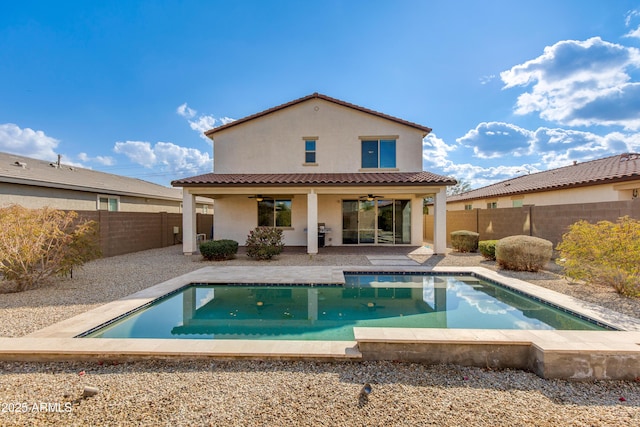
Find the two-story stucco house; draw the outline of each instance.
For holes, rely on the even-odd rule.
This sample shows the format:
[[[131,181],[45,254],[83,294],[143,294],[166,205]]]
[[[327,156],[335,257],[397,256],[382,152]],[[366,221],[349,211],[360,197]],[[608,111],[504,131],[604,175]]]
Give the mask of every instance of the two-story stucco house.
[[[184,253],[190,254],[196,251],[194,202],[196,195],[215,199],[214,235],[216,239],[233,239],[243,245],[250,230],[258,226],[278,227],[282,229],[287,246],[306,246],[309,254],[317,254],[319,245],[423,245],[422,206],[424,197],[435,196],[434,253],[444,253],[446,246],[446,187],[457,183],[454,179],[422,171],[422,140],[430,132],[430,128],[338,100],[318,93],[310,95],[218,127],[204,133],[214,141],[214,172],[174,181],[172,185],[183,188]]]

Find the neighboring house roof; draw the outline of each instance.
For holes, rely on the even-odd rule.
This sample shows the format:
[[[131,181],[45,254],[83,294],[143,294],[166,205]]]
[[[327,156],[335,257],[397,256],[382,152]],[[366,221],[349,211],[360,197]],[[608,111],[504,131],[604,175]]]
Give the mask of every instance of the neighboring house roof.
[[[186,187],[209,186],[213,185],[238,186],[272,185],[277,186],[301,186],[312,185],[316,186],[329,185],[400,185],[404,186],[417,185],[455,185],[456,181],[452,178],[438,175],[428,172],[373,172],[371,173],[302,173],[280,174],[219,174],[211,173],[173,181],[171,185]]]
[[[51,162],[5,153],[0,153],[0,182],[91,192],[112,195],[122,195],[151,198],[180,201],[182,200],[182,191],[138,179],[121,176],[63,164],[58,165],[56,161]]]
[[[455,202],[495,197],[540,192],[587,186],[636,180],[640,179],[640,153],[625,153],[622,154],[582,163],[575,163],[569,166],[521,176],[469,191],[461,194],[447,197],[447,202]]]
[[[214,128],[205,132],[205,135],[211,138],[215,133],[225,130],[238,125],[267,115],[312,99],[319,99],[356,110],[405,125],[423,131],[425,136],[431,132],[431,128],[385,114],[330,97],[316,92],[312,94],[266,110]]]

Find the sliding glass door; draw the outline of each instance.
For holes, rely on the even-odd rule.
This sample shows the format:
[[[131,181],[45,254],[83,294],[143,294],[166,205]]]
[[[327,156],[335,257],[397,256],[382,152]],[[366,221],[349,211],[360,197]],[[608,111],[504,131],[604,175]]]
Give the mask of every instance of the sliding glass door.
[[[411,244],[411,204],[409,200],[394,200],[394,242],[397,244]]]
[[[381,200],[343,200],[342,207],[343,226],[342,230],[343,244],[411,244],[411,217],[410,208],[411,204],[409,200],[379,199]]]

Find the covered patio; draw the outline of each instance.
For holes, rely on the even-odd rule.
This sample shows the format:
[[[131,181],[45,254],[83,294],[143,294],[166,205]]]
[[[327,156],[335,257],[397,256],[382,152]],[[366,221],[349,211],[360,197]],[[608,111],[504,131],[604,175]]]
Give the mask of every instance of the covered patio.
[[[406,245],[421,246],[423,239],[423,200],[430,196],[434,201],[434,234],[433,251],[437,254],[446,252],[446,186],[455,184],[455,180],[427,172],[380,172],[376,173],[276,174],[207,174],[175,181],[171,184],[183,188],[183,252],[188,255],[198,251],[195,229],[195,196],[203,196],[215,199],[214,239],[231,239],[243,244],[249,231],[257,226],[274,226],[282,229],[286,246],[305,246],[308,254],[317,254],[319,246],[383,246]]]

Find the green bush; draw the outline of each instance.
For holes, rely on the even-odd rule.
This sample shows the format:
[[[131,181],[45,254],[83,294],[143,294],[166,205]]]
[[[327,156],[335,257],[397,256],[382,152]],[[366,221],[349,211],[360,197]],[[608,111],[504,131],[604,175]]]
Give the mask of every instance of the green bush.
[[[543,268],[551,259],[553,252],[553,245],[550,241],[536,237],[521,235],[517,235],[500,239],[495,246],[495,250],[496,260],[499,266],[507,270],[536,272]]]
[[[577,222],[570,226],[557,248],[559,255],[557,263],[564,267],[566,275],[571,278],[611,286],[619,293],[623,295],[636,297],[640,296],[640,221],[626,216],[618,219],[616,223],[608,221],[601,221],[595,224],[591,224],[583,220]]]
[[[217,261],[233,259],[237,253],[238,249],[238,242],[233,240],[223,239],[221,240],[213,240],[204,242],[199,245],[200,252],[203,258],[207,260],[213,260]]]
[[[30,209],[17,205],[13,205],[0,210],[0,274],[4,280],[13,282],[17,292],[26,290],[38,283],[45,282],[53,276],[67,275],[76,266],[81,266],[88,261],[97,258],[101,255],[99,246],[98,225],[95,221],[78,221],[76,212],[71,211],[67,212],[46,207],[41,209]]]
[[[484,241],[479,241],[478,245],[478,249],[482,256],[486,259],[496,261],[495,248],[497,240],[486,240]]]
[[[479,233],[474,232],[466,230],[459,230],[451,233],[451,244],[454,249],[460,252],[475,252],[478,248],[479,237]]]
[[[270,258],[281,253],[284,247],[283,238],[283,233],[281,229],[269,227],[257,227],[251,231],[247,238],[246,245],[247,255],[255,259],[262,260],[272,259]]]

